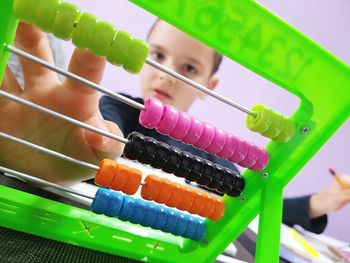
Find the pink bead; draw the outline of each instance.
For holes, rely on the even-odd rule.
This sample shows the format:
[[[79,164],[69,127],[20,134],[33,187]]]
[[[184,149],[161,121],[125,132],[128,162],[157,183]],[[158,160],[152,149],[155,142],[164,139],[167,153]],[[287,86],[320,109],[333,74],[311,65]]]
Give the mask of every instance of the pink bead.
[[[243,161],[245,158],[247,154],[248,150],[249,147],[247,142],[240,138],[238,138],[238,144],[236,149],[232,156],[228,159],[231,161],[235,163],[239,163]]]
[[[179,112],[179,118],[175,128],[170,134],[169,136],[177,140],[182,140],[188,133],[190,129],[191,125],[191,117],[187,114],[184,112]]]
[[[216,154],[222,150],[225,144],[227,136],[227,133],[220,129],[216,128],[215,130],[215,134],[214,138],[212,142],[205,150],[210,153],[215,154]]]
[[[208,124],[205,124],[204,127],[203,131],[198,141],[195,143],[193,145],[198,148],[201,149],[205,150],[211,143],[213,141],[215,134],[215,129],[212,125]]]
[[[248,151],[246,157],[242,162],[238,163],[239,165],[243,167],[247,167],[249,168],[253,166],[254,166],[258,159],[260,154],[260,150],[259,150],[258,146],[255,145],[251,143],[248,143],[249,146]]]
[[[249,169],[259,171],[265,168],[268,163],[269,159],[269,155],[267,151],[265,149],[261,148],[259,148],[260,153],[258,159],[258,161]]]
[[[161,119],[163,112],[164,106],[162,102],[154,98],[149,98],[144,102],[145,109],[141,110],[141,112],[139,116],[139,123],[145,127],[148,128],[153,128],[157,127],[158,124]]]
[[[187,134],[182,140],[184,143],[193,145],[194,144],[200,139],[204,129],[204,123],[201,121],[193,117],[191,119],[191,125],[189,130]]]
[[[227,159],[232,156],[237,147],[238,141],[238,137],[235,136],[231,134],[227,134],[227,136],[225,144],[222,150],[216,155],[219,156],[219,157]]]
[[[175,108],[169,105],[164,106],[163,115],[156,128],[156,130],[160,133],[167,135],[174,131],[175,128],[179,118],[179,111]]]

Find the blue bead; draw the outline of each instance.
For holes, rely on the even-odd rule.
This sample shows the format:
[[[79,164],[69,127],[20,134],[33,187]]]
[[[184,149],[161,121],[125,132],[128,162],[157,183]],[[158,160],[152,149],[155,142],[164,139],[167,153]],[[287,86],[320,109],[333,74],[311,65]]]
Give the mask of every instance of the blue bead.
[[[180,218],[173,232],[174,235],[183,236],[186,230],[189,218],[189,215],[182,213],[181,212]]]
[[[127,195],[125,195],[124,198],[124,203],[120,212],[118,218],[124,221],[129,221],[132,217],[134,212],[135,206],[135,200],[134,198]]]
[[[200,218],[196,218],[197,228],[196,232],[193,236],[192,239],[195,240],[203,240],[204,237],[206,232],[206,226],[204,220]]]
[[[110,191],[110,193],[108,205],[104,214],[110,217],[118,217],[119,214],[123,205],[124,197],[125,195],[115,191]]]
[[[185,237],[190,238],[192,239],[195,234],[197,230],[197,222],[193,216],[190,216],[188,222],[186,229],[183,235]]]
[[[173,209],[169,209],[169,213],[167,222],[163,229],[164,232],[172,233],[176,227],[177,224],[180,218],[180,216],[179,212]]]
[[[143,219],[140,224],[143,226],[149,227],[155,222],[157,214],[157,210],[156,206],[158,206],[153,202],[149,201],[145,201],[145,208],[146,210],[145,215]]]
[[[104,188],[99,188],[95,195],[95,197],[91,205],[91,210],[95,213],[100,214],[104,214],[107,208],[107,207],[109,200],[110,191],[108,189]]]
[[[154,229],[158,229],[159,230],[163,229],[166,224],[168,216],[167,212],[166,211],[167,208],[161,205],[158,205],[157,208],[157,213],[155,222],[150,226]]]
[[[133,216],[129,221],[135,224],[140,224],[144,218],[146,213],[147,209],[145,205],[146,201],[145,201],[141,199],[135,199],[135,210]]]

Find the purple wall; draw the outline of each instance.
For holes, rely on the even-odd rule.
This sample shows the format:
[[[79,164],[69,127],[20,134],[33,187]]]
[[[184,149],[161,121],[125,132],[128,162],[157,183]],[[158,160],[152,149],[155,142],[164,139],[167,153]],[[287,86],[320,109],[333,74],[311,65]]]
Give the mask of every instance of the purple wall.
[[[346,0],[312,0],[276,1],[260,0],[259,2],[286,21],[304,33],[344,61],[350,65],[350,24],[349,20],[350,2]],[[291,114],[298,105],[298,100],[275,86],[275,85],[227,59],[223,64],[219,74],[220,80],[217,92],[245,106],[250,107],[258,103],[262,103],[271,107],[286,115]],[[343,126],[302,170],[285,189],[285,196],[296,196],[316,192],[327,186],[332,180],[326,169],[330,166],[340,173],[350,173],[350,167],[345,156],[348,152],[350,123],[348,120]],[[114,23],[118,28],[126,30],[136,37],[144,38],[150,26],[155,18],[135,5],[126,1],[112,1],[102,0],[98,1],[70,0],[80,6],[82,10],[92,12],[100,18]],[[266,143],[265,139],[249,131],[245,126],[245,115],[211,98],[208,98],[204,101],[197,101],[192,108],[190,113],[206,121],[242,137],[260,144]],[[118,68],[108,66],[104,80],[102,84],[109,89],[125,92],[134,95],[139,95],[138,85],[139,81],[138,76],[131,75]],[[350,214],[350,205],[339,212],[329,214],[329,223],[326,230],[327,234],[345,241],[350,242],[350,228],[347,220]],[[72,45],[64,44],[68,55],[72,50]],[[285,103],[288,98],[289,103]]]

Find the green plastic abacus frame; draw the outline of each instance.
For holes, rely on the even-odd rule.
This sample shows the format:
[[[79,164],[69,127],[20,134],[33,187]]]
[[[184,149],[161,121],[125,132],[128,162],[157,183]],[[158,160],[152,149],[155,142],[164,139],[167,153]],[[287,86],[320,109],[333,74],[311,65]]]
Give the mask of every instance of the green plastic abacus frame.
[[[271,142],[266,146],[271,156],[269,164],[263,171],[257,172],[246,170],[243,175],[246,180],[246,187],[242,195],[245,201],[225,196],[226,209],[224,217],[216,222],[206,221],[207,229],[206,242],[196,242],[100,215],[6,187],[0,185],[0,225],[6,227],[68,243],[117,255],[150,262],[212,262],[247,226],[256,215],[260,214],[256,254],[255,258],[256,262],[279,262],[280,227],[282,215],[282,193],[285,186],[323,145],[349,116],[350,110],[350,71],[348,66],[274,15],[255,1],[245,0],[197,0],[187,1],[165,0],[131,0],[136,4],[165,20],[223,54],[271,81],[299,97],[300,105],[291,118],[296,125],[297,131],[290,141],[283,144]],[[12,0],[2,0],[0,11],[0,80],[2,80],[9,53],[3,44],[12,44],[18,20],[12,14]]]

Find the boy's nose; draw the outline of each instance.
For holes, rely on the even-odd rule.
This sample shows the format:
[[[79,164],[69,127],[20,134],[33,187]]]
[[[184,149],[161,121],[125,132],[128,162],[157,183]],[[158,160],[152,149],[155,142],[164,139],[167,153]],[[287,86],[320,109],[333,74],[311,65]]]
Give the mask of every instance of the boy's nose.
[[[171,76],[168,74],[161,72],[159,72],[159,76],[160,80],[166,84],[168,84],[168,85],[173,83],[175,82],[175,78]]]
[[[173,84],[176,80],[175,78],[168,74],[163,72],[164,71],[159,71],[159,78],[160,80],[168,85]],[[168,58],[161,62],[162,66],[163,66],[169,70],[176,72],[177,72],[176,67],[175,61],[169,56]]]

